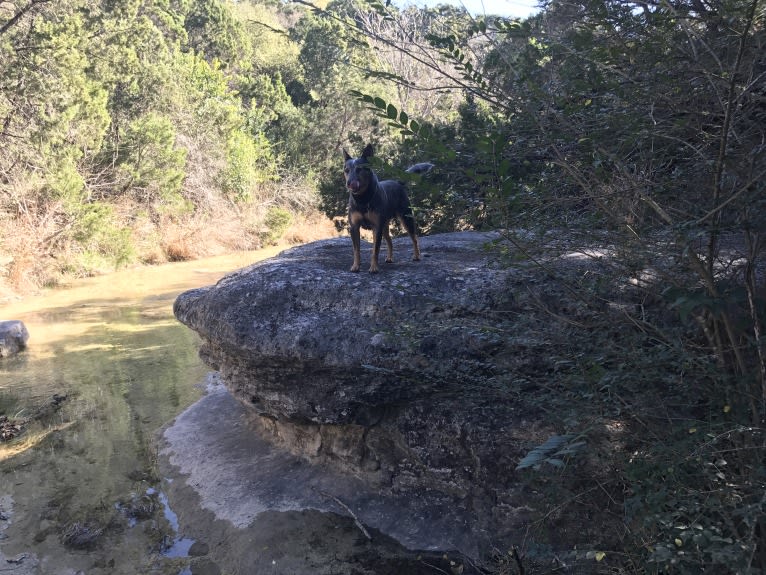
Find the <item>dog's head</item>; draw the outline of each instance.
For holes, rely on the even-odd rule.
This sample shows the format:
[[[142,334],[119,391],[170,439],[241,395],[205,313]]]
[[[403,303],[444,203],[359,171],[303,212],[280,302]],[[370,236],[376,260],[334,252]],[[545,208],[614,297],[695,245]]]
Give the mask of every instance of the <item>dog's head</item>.
[[[368,158],[372,157],[374,152],[372,145],[368,144],[364,149],[359,158],[352,158],[344,148],[343,152],[345,161],[344,167],[344,171],[347,189],[355,196],[360,196],[366,193],[374,177],[372,171]]]

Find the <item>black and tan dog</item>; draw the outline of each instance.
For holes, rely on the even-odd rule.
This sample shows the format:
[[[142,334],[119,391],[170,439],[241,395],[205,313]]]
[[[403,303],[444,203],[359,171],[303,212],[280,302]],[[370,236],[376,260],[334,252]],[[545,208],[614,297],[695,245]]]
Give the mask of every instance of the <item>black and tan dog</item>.
[[[379,181],[368,160],[373,154],[373,147],[368,144],[359,158],[353,158],[343,149],[345,161],[344,168],[346,186],[350,193],[348,208],[348,218],[353,247],[353,263],[350,271],[357,273],[360,269],[360,228],[373,230],[373,249],[369,272],[378,273],[378,257],[382,238],[386,239],[387,249],[386,263],[391,263],[393,259],[393,247],[389,227],[390,220],[397,217],[413,242],[413,261],[421,260],[415,221],[405,185],[398,180],[389,180]],[[423,163],[410,167],[407,171],[413,173],[422,173],[431,169],[431,164]]]

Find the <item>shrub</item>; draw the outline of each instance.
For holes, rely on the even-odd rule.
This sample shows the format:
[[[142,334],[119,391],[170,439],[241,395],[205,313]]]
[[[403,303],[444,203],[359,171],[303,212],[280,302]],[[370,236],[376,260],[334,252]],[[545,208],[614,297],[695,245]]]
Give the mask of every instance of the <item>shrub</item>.
[[[126,186],[146,197],[168,199],[178,195],[184,177],[187,153],[185,149],[176,147],[176,135],[174,126],[169,119],[154,113],[150,113],[131,122],[121,143],[119,158],[120,170],[127,179]]]
[[[220,176],[220,184],[230,200],[237,202],[247,202],[253,200],[253,191],[260,184],[278,179],[277,164],[268,141],[263,134],[257,134],[253,137],[241,131],[233,132],[228,144],[227,157],[227,166]]]
[[[278,243],[292,222],[292,215],[285,209],[277,206],[273,206],[268,210],[264,219],[265,231],[261,233],[261,238],[264,243],[268,245],[274,245]]]

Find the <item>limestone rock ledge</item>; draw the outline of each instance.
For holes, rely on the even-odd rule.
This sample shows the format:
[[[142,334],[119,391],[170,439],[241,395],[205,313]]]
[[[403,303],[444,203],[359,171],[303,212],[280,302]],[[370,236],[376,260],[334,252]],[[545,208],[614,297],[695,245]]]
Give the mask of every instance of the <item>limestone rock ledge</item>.
[[[513,471],[524,450],[517,439],[522,418],[507,384],[517,348],[529,345],[527,335],[514,333],[513,270],[498,264],[485,246],[499,237],[492,233],[462,232],[423,237],[421,262],[410,262],[409,240],[395,240],[394,264],[382,264],[379,275],[348,272],[352,257],[350,239],[325,240],[287,250],[276,257],[226,276],[215,285],[182,293],[174,304],[175,317],[202,336],[201,356],[220,376],[233,395],[252,408],[253,420],[262,433],[291,452],[353,474],[386,493],[419,491],[465,510],[470,519],[469,531],[489,533],[495,543],[505,535],[516,536],[523,523],[524,504]],[[363,248],[363,261],[371,251]]]

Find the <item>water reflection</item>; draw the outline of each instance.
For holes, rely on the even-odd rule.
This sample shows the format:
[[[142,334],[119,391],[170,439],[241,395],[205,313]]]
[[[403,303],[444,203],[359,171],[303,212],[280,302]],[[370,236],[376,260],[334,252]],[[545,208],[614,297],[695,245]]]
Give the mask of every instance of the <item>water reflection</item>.
[[[32,573],[86,572],[90,574],[156,572],[158,556],[168,535],[178,541],[163,503],[144,516],[131,507],[160,482],[156,474],[152,434],[202,395],[195,383],[202,381],[206,370],[197,357],[198,337],[172,318],[172,302],[182,290],[214,283],[225,273],[278,253],[274,249],[129,271],[76,282],[69,287],[0,307],[0,318],[22,320],[30,333],[29,348],[20,355],[0,361],[0,413],[28,420],[25,435],[10,444],[0,444],[0,501],[12,501],[13,509],[0,509],[0,513],[12,514],[0,545],[0,558],[27,552],[41,563]],[[55,406],[50,401],[54,395],[67,398]],[[19,449],[27,441],[29,449]]]

